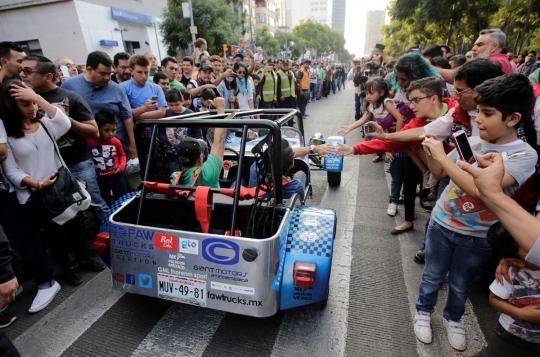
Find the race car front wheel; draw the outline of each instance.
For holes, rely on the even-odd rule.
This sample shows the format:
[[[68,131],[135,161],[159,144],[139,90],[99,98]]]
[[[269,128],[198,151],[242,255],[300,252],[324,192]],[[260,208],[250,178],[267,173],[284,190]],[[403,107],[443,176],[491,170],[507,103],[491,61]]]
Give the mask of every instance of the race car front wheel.
[[[334,187],[335,186],[339,186],[341,181],[341,172],[327,172],[327,181],[329,185],[330,186]]]

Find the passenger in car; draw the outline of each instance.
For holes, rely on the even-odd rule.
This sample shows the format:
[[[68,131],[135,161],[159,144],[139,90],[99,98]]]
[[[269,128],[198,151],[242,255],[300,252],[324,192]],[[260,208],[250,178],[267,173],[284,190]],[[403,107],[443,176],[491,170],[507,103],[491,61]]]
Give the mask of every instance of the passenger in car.
[[[177,183],[183,186],[208,186],[214,188],[220,188],[219,181],[218,182],[223,160],[225,140],[227,133],[227,129],[223,128],[216,128],[214,134],[214,140],[211,147],[211,151],[206,162],[203,163],[203,154],[207,146],[204,141],[190,138],[186,138],[177,146],[177,154],[180,161],[183,165],[183,170],[176,172],[171,175],[171,182],[174,183],[178,174],[183,174]],[[225,111],[225,105],[224,98],[218,97],[213,100],[211,104],[216,108],[218,114],[223,114]]]
[[[292,148],[288,141],[282,138],[281,141],[281,147],[283,162],[282,170],[285,181],[283,187],[283,199],[289,199],[293,194],[298,193],[303,198],[305,195],[305,188],[307,184],[307,175],[302,169],[295,172],[291,180],[287,175],[288,173],[294,166],[294,158],[314,153],[324,157],[328,155],[335,155],[337,151],[333,144],[326,144],[314,147],[314,150],[307,147]],[[248,188],[256,187],[258,183],[258,171],[257,162],[254,162],[250,168],[250,176]]]

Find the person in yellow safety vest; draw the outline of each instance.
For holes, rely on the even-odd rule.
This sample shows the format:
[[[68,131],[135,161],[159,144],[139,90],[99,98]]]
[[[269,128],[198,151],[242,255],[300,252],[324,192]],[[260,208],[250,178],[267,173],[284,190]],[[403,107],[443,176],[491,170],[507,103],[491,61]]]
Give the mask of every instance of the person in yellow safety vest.
[[[304,59],[300,68],[297,74],[297,78],[298,84],[300,88],[300,92],[298,98],[298,106],[304,120],[307,116],[306,111],[307,105],[309,101],[310,91],[310,81],[309,68],[311,61],[307,59]]]
[[[259,91],[260,95],[258,96],[259,104],[258,108],[263,109],[275,108],[277,101],[277,78],[276,74],[274,70],[275,62],[273,59],[269,59],[260,75],[261,79],[259,85],[260,90]]]
[[[291,60],[285,60],[282,64],[282,69],[277,71],[277,79],[278,83],[277,87],[278,107],[281,108],[288,108],[295,109],[297,97],[296,92],[296,79],[294,73],[290,70]],[[291,126],[295,123],[292,119],[287,125]]]

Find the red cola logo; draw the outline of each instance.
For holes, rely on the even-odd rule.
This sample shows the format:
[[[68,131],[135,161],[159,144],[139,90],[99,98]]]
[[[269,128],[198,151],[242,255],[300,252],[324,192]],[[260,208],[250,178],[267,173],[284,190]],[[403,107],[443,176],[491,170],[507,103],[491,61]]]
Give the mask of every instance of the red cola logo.
[[[176,235],[172,235],[163,233],[158,233],[157,231],[154,235],[156,248],[161,250],[178,251],[178,238]]]

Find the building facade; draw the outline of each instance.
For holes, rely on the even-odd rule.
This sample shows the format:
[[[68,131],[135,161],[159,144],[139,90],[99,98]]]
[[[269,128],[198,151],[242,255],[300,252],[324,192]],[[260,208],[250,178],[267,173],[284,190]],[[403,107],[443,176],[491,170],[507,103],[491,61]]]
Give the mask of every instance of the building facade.
[[[106,6],[112,1],[100,0],[40,0],[26,1],[4,0],[0,6],[0,41],[13,41],[19,43],[28,53],[43,55],[54,61],[60,57],[68,57],[78,65],[85,65],[87,54],[96,50],[104,51],[112,57],[117,53],[123,51],[143,54],[148,51],[154,52],[159,60],[167,55],[159,29],[160,18],[163,8],[167,5],[167,0],[114,0],[115,7]]]
[[[376,43],[382,41],[383,37],[382,33],[380,31],[381,27],[385,24],[386,16],[386,10],[376,10],[372,11],[368,11],[367,16],[366,27],[365,44],[364,53],[368,54],[372,52],[375,47]]]
[[[292,27],[299,25],[303,21],[310,20],[332,27],[332,22],[333,2],[336,0],[289,0],[293,1],[291,11],[292,23]]]
[[[344,35],[345,31],[345,24],[346,4],[347,0],[333,0],[332,19],[332,29],[337,31]]]

